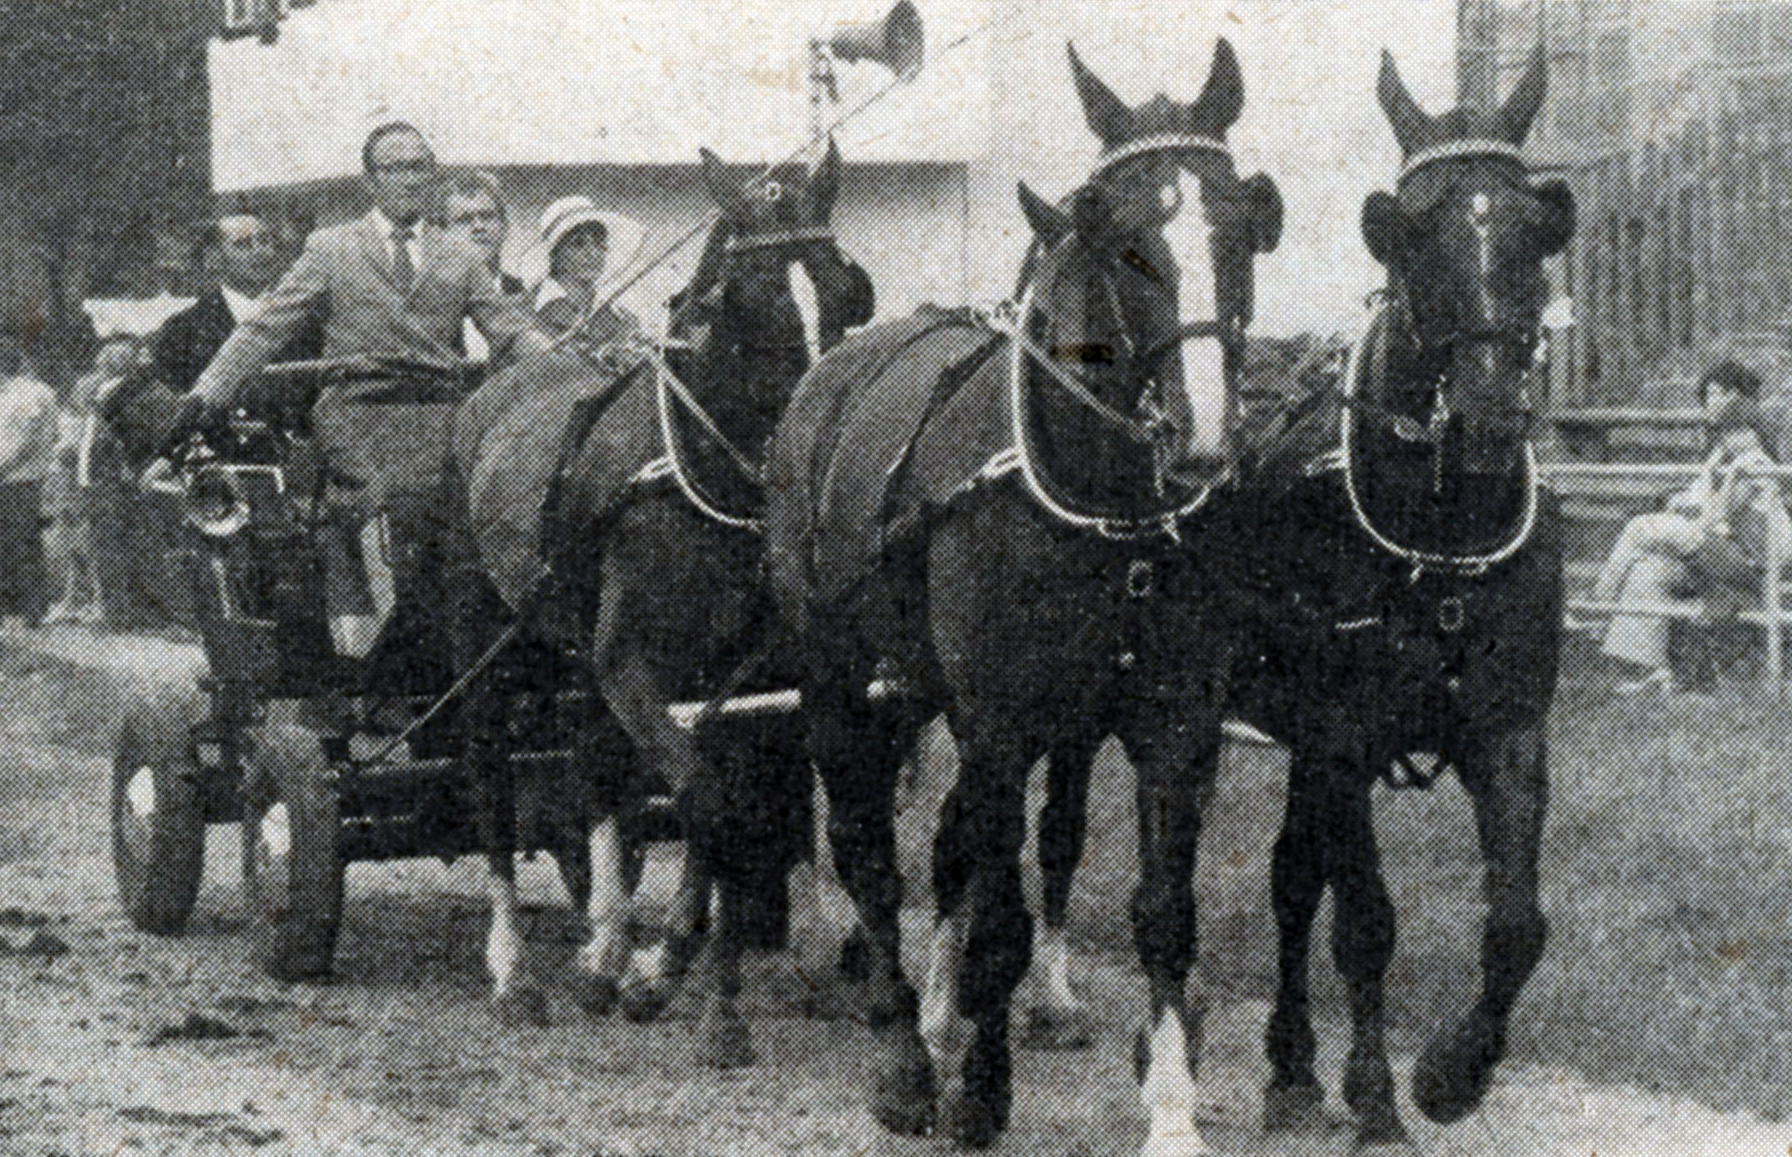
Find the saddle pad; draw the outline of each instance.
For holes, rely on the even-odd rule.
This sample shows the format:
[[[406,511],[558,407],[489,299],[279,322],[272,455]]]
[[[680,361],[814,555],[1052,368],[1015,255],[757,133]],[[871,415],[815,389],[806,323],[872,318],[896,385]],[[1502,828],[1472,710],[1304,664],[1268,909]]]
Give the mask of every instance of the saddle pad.
[[[892,518],[926,507],[938,488],[908,468],[924,426],[931,432],[937,405],[953,411],[955,399],[938,399],[943,375],[987,347],[993,338],[985,331],[964,327],[940,327],[911,342],[875,380],[850,395],[839,419],[839,434],[816,495],[812,552],[817,594],[830,599],[873,567],[886,550]],[[959,480],[975,473],[981,460]]]
[[[544,566],[544,508],[568,449],[570,428],[590,425],[592,408],[610,406],[632,381],[647,386],[633,391],[651,396],[651,375],[621,373],[616,365],[596,361],[575,347],[565,346],[494,376],[464,402],[454,418],[454,463],[464,485],[469,526],[482,565],[505,600],[515,609]]]

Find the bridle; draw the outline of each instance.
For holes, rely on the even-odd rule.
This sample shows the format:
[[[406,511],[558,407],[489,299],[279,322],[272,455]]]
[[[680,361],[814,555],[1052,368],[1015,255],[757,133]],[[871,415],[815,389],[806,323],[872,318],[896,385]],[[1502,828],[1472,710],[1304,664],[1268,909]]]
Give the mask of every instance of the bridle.
[[[984,476],[1017,470],[1035,502],[1061,523],[1117,539],[1133,539],[1161,533],[1178,540],[1178,524],[1204,506],[1216,490],[1231,480],[1230,470],[1199,487],[1189,500],[1139,518],[1119,518],[1075,510],[1053,496],[1026,436],[1028,366],[1032,366],[1084,410],[1152,453],[1161,494],[1169,439],[1174,435],[1167,408],[1143,393],[1138,404],[1143,413],[1128,413],[1102,399],[1087,376],[1067,367],[1034,340],[1030,330],[1033,317],[1053,321],[1050,311],[1036,302],[1034,270],[1062,246],[1075,242],[1075,234],[1066,234],[1047,249],[1029,254],[1018,301],[982,315],[984,324],[1009,339],[1009,392],[1013,445],[985,466]],[[1098,261],[1099,292],[1130,347],[1126,363],[1128,373],[1143,374],[1188,340],[1213,337],[1231,349],[1240,338],[1238,319],[1218,317],[1182,323],[1141,352],[1131,337],[1110,268]],[[1132,142],[1101,155],[1094,180],[1119,163],[1148,153],[1195,148],[1230,155],[1222,141],[1183,134],[1164,134]]]

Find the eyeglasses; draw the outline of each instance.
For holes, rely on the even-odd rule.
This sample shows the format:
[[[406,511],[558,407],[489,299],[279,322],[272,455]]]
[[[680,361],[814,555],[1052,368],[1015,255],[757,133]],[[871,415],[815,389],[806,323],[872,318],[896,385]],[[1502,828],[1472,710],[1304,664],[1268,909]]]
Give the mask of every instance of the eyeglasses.
[[[420,158],[404,159],[373,165],[373,172],[380,173],[430,175],[436,172],[437,164],[434,158]]]
[[[479,224],[495,224],[504,220],[504,215],[497,209],[478,209],[453,214],[449,219],[450,224],[460,226]]]

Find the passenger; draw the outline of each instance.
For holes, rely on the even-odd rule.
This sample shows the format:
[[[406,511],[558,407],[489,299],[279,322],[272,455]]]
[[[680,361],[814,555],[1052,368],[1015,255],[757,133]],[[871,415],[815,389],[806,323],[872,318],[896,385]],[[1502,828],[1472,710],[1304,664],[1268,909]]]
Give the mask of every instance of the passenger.
[[[508,212],[503,201],[499,182],[494,175],[483,171],[461,171],[450,179],[445,195],[444,216],[447,229],[469,243],[484,255],[487,268],[496,280],[500,294],[513,297],[522,294],[525,288],[522,280],[502,269],[502,255],[509,231]]]
[[[555,201],[544,210],[540,221],[538,241],[532,253],[536,265],[545,266],[546,274],[533,290],[533,302],[537,317],[548,330],[560,335],[578,326],[589,340],[600,346],[640,327],[637,318],[612,304],[600,305],[600,293],[609,291],[639,248],[643,234],[639,224],[626,217],[599,211],[590,199],[574,195]]]
[[[1632,518],[1621,533],[1591,592],[1594,602],[1658,606],[1692,590],[1723,602],[1760,590],[1769,541],[1778,541],[1782,560],[1792,542],[1792,530],[1777,478],[1750,476],[1746,471],[1775,465],[1758,400],[1762,382],[1753,372],[1728,360],[1713,367],[1699,381],[1699,396],[1714,445],[1692,485],[1669,499],[1664,510]],[[1648,690],[1673,691],[1675,682],[1668,651],[1670,619],[1659,615],[1615,614],[1604,631],[1603,653],[1638,668],[1639,677],[1618,684],[1617,693],[1630,696]]]
[[[505,297],[520,298],[526,288],[521,280],[502,268],[502,252],[509,233],[508,212],[502,199],[501,187],[496,177],[485,171],[461,171],[450,179],[445,196],[444,217],[448,231],[466,241],[485,256],[487,269],[494,279],[499,293]],[[484,365],[490,362],[490,350],[471,319],[463,321],[462,343],[465,355],[470,362]]]
[[[247,213],[222,217],[206,230],[200,246],[200,266],[217,281],[191,306],[165,320],[150,344],[149,378],[179,393],[187,393],[237,326],[262,308],[264,296],[285,270],[285,257],[277,234],[260,218]],[[321,336],[315,323],[300,333],[274,360],[295,360],[316,357],[321,346]]]
[[[548,350],[551,341],[520,302],[499,294],[484,253],[429,221],[441,183],[434,153],[418,129],[401,121],[374,128],[362,147],[363,182],[375,205],[366,216],[312,232],[299,259],[268,295],[260,310],[238,326],[197,381],[181,425],[198,428],[238,402],[245,385],[309,324],[322,319],[324,358],[368,361],[368,373],[357,382],[352,375],[325,390],[315,407],[319,446],[334,475],[352,481],[357,496],[344,496],[339,514],[350,540],[359,541],[385,496],[389,479],[379,476],[417,467],[401,446],[395,450],[372,409],[384,403],[381,384],[367,385],[382,357],[446,369],[459,365],[463,321],[472,319],[498,360]],[[365,655],[380,625],[365,581],[339,565],[328,566],[332,628],[343,653]]]

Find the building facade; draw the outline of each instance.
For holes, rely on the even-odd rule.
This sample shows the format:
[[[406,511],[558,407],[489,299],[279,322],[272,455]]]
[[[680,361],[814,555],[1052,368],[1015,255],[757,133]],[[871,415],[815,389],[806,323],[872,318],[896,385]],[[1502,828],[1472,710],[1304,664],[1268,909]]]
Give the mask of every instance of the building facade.
[[[1580,220],[1576,239],[1558,272],[1559,288],[1573,297],[1578,325],[1558,368],[1556,404],[1689,404],[1691,382],[1702,362],[1734,353],[1779,376],[1788,371],[1787,336],[1792,324],[1792,3],[1775,0],[1462,0],[1459,77],[1465,93],[1509,82],[1540,34],[1551,52],[1551,95],[1530,143],[1536,164],[1563,170],[1576,190]]]

